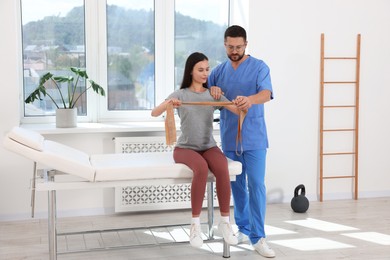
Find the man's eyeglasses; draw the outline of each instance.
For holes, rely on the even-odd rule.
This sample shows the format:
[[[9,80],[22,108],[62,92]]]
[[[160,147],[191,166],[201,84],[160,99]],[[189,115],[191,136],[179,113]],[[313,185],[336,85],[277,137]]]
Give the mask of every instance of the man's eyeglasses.
[[[230,52],[231,52],[235,50],[238,52],[243,51],[241,50],[245,49],[246,45],[247,44],[235,46],[230,45],[226,45],[225,43],[225,48]]]

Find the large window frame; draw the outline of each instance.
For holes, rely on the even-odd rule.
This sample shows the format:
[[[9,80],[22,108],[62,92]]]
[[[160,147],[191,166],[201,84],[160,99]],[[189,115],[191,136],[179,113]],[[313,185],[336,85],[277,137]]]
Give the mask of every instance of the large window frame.
[[[175,83],[174,74],[174,55],[175,51],[174,44],[174,33],[175,0],[155,0],[155,101],[157,105],[174,90]],[[86,68],[90,77],[95,79],[107,90],[107,70],[106,9],[106,0],[99,0],[91,1],[89,0],[85,2],[85,32]],[[107,106],[107,99],[88,91],[87,96],[88,100],[87,105],[88,116],[79,116],[77,121],[94,123],[105,122],[144,121],[160,121],[164,119],[160,118],[152,118],[149,110],[108,111]],[[229,0],[229,24],[240,24],[248,29],[248,20],[249,0]],[[34,123],[53,123],[55,120],[54,116],[38,117],[24,117],[24,112],[21,115],[21,123],[25,124]],[[23,69],[21,65],[20,72],[21,77],[23,77]],[[223,45],[222,35],[220,45]],[[23,93],[23,86],[21,86],[21,93]],[[21,99],[22,104],[25,101]]]

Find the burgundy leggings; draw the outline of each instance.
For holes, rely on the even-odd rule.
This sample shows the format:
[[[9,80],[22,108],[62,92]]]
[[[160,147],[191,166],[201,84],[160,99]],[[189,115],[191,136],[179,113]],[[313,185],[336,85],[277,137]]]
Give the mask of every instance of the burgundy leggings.
[[[221,215],[228,216],[230,211],[230,198],[231,194],[230,183],[227,160],[225,156],[217,146],[204,151],[196,151],[189,149],[175,147],[173,157],[176,163],[183,163],[193,170],[193,176],[191,188],[191,197],[192,215],[196,217],[200,215],[204,198],[209,168],[212,171],[216,179],[217,196],[219,204]]]

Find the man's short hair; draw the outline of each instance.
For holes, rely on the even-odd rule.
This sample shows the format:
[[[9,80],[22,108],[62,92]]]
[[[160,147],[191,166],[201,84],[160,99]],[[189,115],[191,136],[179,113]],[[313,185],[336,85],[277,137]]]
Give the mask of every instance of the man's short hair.
[[[245,40],[243,41],[247,41],[247,37],[245,29],[242,27],[237,25],[233,25],[229,27],[228,27],[225,32],[224,37],[225,42],[227,38],[227,37],[231,37],[235,38],[237,37],[241,37]]]

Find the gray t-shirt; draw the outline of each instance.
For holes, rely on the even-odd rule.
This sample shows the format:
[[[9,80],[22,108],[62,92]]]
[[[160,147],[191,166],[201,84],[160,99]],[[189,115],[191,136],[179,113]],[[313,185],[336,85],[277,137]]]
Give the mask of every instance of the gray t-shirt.
[[[177,108],[178,114],[180,118],[181,125],[180,127],[181,133],[176,144],[176,147],[192,149],[198,151],[203,151],[215,146],[217,146],[213,136],[213,115],[215,110],[224,108],[220,106],[198,105],[183,105]],[[180,89],[169,95],[167,99],[176,98],[184,102],[211,102],[215,101],[208,90],[201,92],[193,92],[188,88]],[[230,101],[225,97],[223,95],[219,101],[224,102]]]

